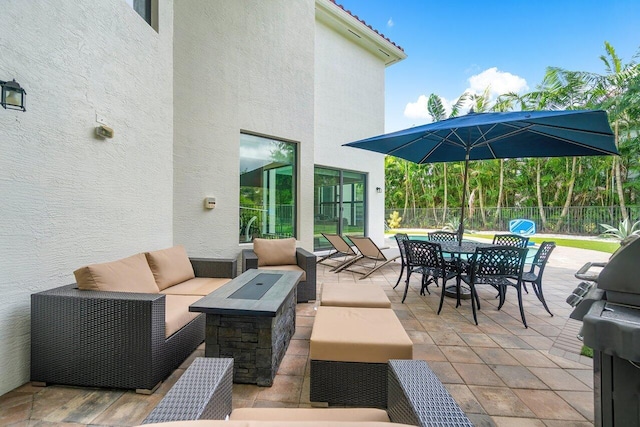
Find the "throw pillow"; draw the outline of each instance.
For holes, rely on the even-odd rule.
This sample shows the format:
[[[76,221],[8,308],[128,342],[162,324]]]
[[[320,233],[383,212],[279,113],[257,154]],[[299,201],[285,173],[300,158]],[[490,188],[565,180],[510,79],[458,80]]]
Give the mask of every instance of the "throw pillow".
[[[156,283],[159,289],[162,290],[195,277],[194,271],[185,249],[183,245],[178,245],[171,248],[145,253],[147,261],[152,272]]]
[[[74,273],[79,289],[86,290],[127,292],[148,293],[160,293],[144,254],[138,254],[133,256],[116,261],[105,263],[89,265],[76,270]]]
[[[258,258],[258,266],[297,265],[296,254],[296,242],[295,238],[279,239],[263,239],[257,238],[253,240],[253,249]]]

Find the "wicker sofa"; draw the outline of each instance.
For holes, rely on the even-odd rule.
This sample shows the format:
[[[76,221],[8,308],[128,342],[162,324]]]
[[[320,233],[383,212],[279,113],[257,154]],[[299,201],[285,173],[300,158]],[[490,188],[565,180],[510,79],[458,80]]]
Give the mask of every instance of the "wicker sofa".
[[[286,427],[292,426],[354,427],[365,426],[374,427],[409,425],[418,426],[469,426],[473,425],[424,360],[389,360],[387,372],[388,399],[384,409],[360,408],[244,408],[232,409],[232,383],[233,359],[197,358],[143,422],[147,425],[185,427]],[[229,414],[229,421],[222,421]]]
[[[37,293],[31,296],[31,382],[42,385],[55,384],[132,389],[142,393],[150,393],[203,342],[205,333],[205,318],[203,314],[189,312],[189,305],[226,283],[236,275],[237,261],[229,259],[188,258],[183,246],[139,254],[113,262],[88,266],[74,271],[77,283]]]
[[[249,269],[256,269],[291,270],[303,272],[303,275],[297,287],[297,302],[306,302],[316,299],[316,256],[312,253],[302,248],[296,247],[294,238],[280,239],[263,239],[257,238],[253,240],[254,249],[246,249],[242,250],[242,270],[243,272]]]

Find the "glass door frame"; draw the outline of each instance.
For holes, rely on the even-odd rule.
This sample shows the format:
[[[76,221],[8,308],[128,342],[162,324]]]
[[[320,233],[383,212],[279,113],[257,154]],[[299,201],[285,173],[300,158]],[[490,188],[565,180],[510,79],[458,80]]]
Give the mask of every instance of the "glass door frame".
[[[324,170],[331,171],[338,174],[338,181],[335,186],[340,190],[333,194],[334,200],[330,203],[338,205],[336,211],[338,220],[334,221],[336,227],[335,231],[337,234],[344,235],[345,229],[344,220],[345,204],[351,204],[353,207],[347,220],[356,219],[358,210],[357,205],[362,204],[362,235],[366,234],[368,222],[368,186],[369,176],[367,172],[314,165],[314,199],[314,250],[324,250],[332,248],[328,243],[325,245],[321,243],[326,239],[316,236],[317,221],[320,221],[316,209],[319,205],[317,204],[318,190],[315,183],[315,178],[318,170]],[[359,174],[362,178],[363,191],[362,189],[362,201],[354,200],[355,192],[355,187],[350,201],[344,201],[344,192],[345,181],[345,174]]]

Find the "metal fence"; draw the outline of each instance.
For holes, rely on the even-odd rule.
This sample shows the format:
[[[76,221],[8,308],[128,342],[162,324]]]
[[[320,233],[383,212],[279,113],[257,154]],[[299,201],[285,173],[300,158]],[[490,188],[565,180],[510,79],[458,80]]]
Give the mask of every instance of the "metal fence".
[[[483,213],[478,207],[472,212],[465,212],[465,229],[480,231],[509,231],[509,221],[515,219],[529,219],[536,223],[537,232],[582,235],[598,235],[604,231],[600,224],[606,224],[618,227],[623,218],[619,206],[602,207],[598,206],[578,206],[569,208],[566,216],[561,217],[563,207],[543,207],[545,218],[544,222],[538,207],[502,207],[499,211],[494,207],[485,208]],[[405,228],[426,228],[439,229],[449,225],[457,230],[460,216],[460,208],[449,208],[445,211],[441,208],[428,208],[412,209],[394,208],[385,210],[386,219],[396,210],[402,218],[400,227]],[[640,206],[627,207],[628,215],[634,221],[638,221],[640,217]]]

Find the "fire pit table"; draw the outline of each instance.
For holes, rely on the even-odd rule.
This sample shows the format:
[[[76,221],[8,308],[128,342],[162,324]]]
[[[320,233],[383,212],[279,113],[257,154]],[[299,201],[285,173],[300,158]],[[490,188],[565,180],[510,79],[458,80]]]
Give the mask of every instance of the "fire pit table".
[[[271,386],[277,370],[295,330],[296,287],[303,273],[289,271],[250,269],[233,280],[190,306],[189,310],[193,312],[202,312],[206,314],[205,356],[222,358],[231,356],[234,360],[234,371],[233,378],[235,383],[250,383],[262,386]]]

